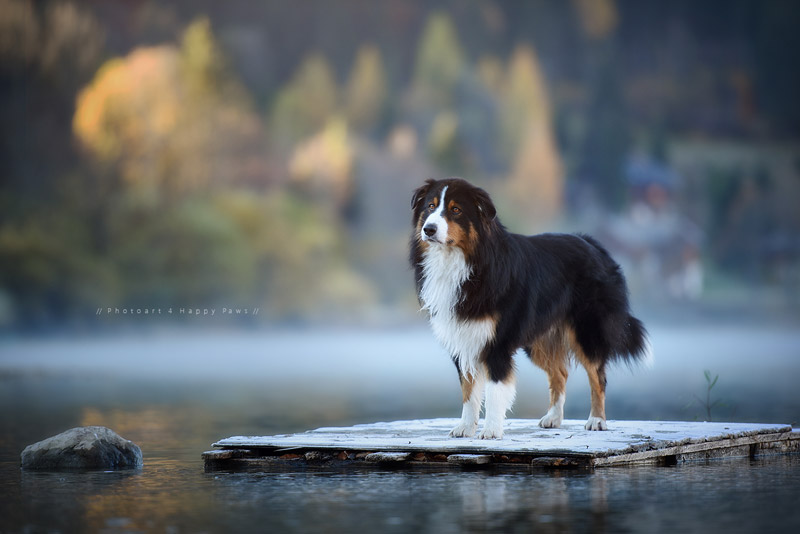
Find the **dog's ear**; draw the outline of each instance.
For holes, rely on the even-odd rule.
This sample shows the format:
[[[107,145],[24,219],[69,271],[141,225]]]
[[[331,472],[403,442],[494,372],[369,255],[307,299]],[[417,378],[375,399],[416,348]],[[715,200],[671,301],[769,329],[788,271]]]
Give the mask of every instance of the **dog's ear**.
[[[427,179],[424,185],[415,190],[413,194],[411,203],[412,211],[416,213],[418,211],[420,203],[424,200],[430,190],[436,182],[434,179]]]
[[[476,188],[475,195],[478,211],[484,217],[486,221],[492,221],[496,216],[496,209],[488,193],[484,190],[480,188]]]

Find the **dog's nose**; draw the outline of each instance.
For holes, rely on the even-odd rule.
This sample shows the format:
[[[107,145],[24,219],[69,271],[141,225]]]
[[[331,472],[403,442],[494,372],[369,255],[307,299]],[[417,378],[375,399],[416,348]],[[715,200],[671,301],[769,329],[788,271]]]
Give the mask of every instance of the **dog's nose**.
[[[426,236],[431,237],[437,232],[437,226],[434,224],[429,224],[425,226],[424,225],[423,232],[424,232]]]

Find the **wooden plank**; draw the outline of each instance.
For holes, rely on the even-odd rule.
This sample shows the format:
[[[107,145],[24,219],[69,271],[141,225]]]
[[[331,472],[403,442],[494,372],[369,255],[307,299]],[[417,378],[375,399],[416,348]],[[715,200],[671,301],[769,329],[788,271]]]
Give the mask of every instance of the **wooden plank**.
[[[609,431],[599,432],[585,431],[583,421],[565,420],[561,429],[541,429],[534,420],[514,419],[507,421],[504,440],[490,440],[451,438],[446,433],[458,422],[454,419],[410,420],[341,427],[328,427],[296,434],[272,436],[237,436],[221,440],[212,446],[225,450],[219,455],[203,453],[207,464],[243,461],[243,458],[280,458],[293,461],[300,460],[309,465],[332,461],[429,465],[528,465],[536,467],[597,467],[646,463],[667,463],[695,459],[800,451],[800,439],[789,425],[728,423],[609,421]],[[239,456],[230,451],[243,451]]]
[[[749,447],[755,444],[785,441],[796,438],[792,436],[794,432],[782,432],[778,433],[753,435],[695,443],[665,447],[652,450],[594,458],[591,462],[595,467],[629,464],[638,464],[661,458],[683,455],[688,456],[710,451],[739,450],[743,447]],[[747,455],[735,454],[730,456],[749,456],[749,450]]]
[[[551,457],[569,454],[585,456],[607,456],[732,437],[791,431],[791,426],[785,425],[726,423],[609,421],[609,431],[588,431],[583,428],[584,421],[565,420],[560,429],[543,429],[538,427],[537,421],[512,419],[507,421],[504,440],[484,440],[468,438],[450,438],[447,433],[458,421],[454,419],[435,419],[433,420],[399,421],[342,427],[327,427],[297,434],[270,436],[237,436],[221,440],[212,446],[220,448],[283,449],[297,448],[318,449],[340,449],[378,451],[433,451],[445,453],[528,453],[542,455],[552,451]]]
[[[452,464],[468,466],[475,465],[482,465],[492,463],[492,456],[483,454],[452,454],[447,457],[447,462]]]
[[[408,452],[378,452],[367,454],[363,459],[368,462],[379,463],[398,463],[408,461],[412,454]]]

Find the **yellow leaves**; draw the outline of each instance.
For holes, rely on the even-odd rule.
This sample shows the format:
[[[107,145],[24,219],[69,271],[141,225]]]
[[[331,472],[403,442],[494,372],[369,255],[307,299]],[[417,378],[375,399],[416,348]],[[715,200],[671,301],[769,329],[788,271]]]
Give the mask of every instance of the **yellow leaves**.
[[[320,132],[297,146],[289,162],[289,171],[293,179],[309,190],[325,195],[330,195],[337,205],[341,206],[348,198],[351,186],[354,151],[349,137],[347,124],[343,118],[336,116],[331,118]]]
[[[532,128],[549,129],[551,120],[550,113],[550,104],[538,60],[533,50],[527,46],[520,46],[515,51],[510,60],[508,70],[502,92],[503,96],[502,107],[502,129],[504,137],[504,143],[509,151],[509,157],[515,157],[523,140]]]
[[[100,68],[92,81],[78,96],[73,125],[75,135],[96,161],[120,174],[126,184],[167,194],[199,190],[223,181],[254,184],[266,182],[268,169],[265,159],[264,127],[259,117],[252,110],[248,99],[239,84],[224,72],[224,62],[213,37],[208,19],[203,18],[191,24],[186,31],[180,49],[172,45],[138,48],[125,57],[109,60]]]
[[[560,214],[563,202],[563,164],[554,138],[551,109],[546,87],[536,55],[530,47],[520,45],[510,59],[507,76],[503,88],[502,129],[504,141],[512,166],[508,182],[508,195],[517,209],[533,224],[543,224]]]
[[[181,61],[182,73],[191,95],[196,97],[213,96],[220,92],[218,87],[223,83],[224,63],[221,53],[216,45],[208,17],[201,17],[190,24],[183,34],[181,45]]]
[[[129,159],[146,158],[153,147],[161,143],[164,137],[171,133],[177,122],[182,98],[177,70],[178,57],[175,48],[166,46],[135,49],[126,59],[111,59],[99,69],[92,82],[78,95],[75,115],[73,121],[73,130],[79,139],[99,161],[109,163],[125,156]],[[136,175],[123,169],[123,173],[128,180],[135,181]]]
[[[564,173],[561,159],[548,125],[541,125],[529,129],[522,141],[508,181],[509,197],[525,218],[533,224],[544,227],[561,213],[563,202]]]

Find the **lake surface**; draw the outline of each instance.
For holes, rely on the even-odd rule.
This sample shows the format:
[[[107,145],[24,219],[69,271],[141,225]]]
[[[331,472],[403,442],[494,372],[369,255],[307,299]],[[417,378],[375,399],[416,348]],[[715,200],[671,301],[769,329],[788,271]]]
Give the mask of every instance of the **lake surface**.
[[[666,467],[615,468],[591,471],[443,472],[312,469],[295,472],[205,472],[199,455],[214,441],[231,435],[284,433],[319,427],[398,419],[458,416],[461,395],[454,368],[424,328],[382,331],[337,330],[248,332],[150,332],[98,338],[8,339],[0,341],[0,532],[144,531],[189,532],[273,531],[380,532],[587,531],[796,531],[800,526],[800,459],[797,455]],[[800,394],[795,382],[800,374],[800,332],[790,327],[650,325],[656,363],[640,369],[615,368],[609,375],[608,413],[611,419],[707,420],[705,368],[721,376],[711,392],[712,419],[791,424],[800,420]],[[109,473],[32,473],[19,470],[19,455],[24,446],[76,425],[105,425],[141,445],[146,462],[140,471]],[[518,397],[513,417],[540,417],[548,408],[545,374],[518,357]],[[583,370],[576,369],[568,383],[566,417],[583,418],[589,411],[588,386]]]

